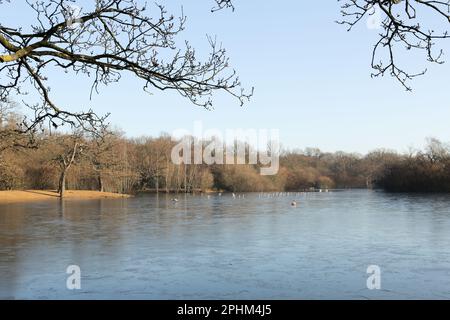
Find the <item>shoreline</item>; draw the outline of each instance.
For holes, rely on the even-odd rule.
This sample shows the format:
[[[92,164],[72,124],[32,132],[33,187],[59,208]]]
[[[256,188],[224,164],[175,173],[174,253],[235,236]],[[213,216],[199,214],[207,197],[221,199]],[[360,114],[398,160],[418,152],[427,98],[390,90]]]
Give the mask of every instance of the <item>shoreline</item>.
[[[0,204],[21,203],[37,201],[60,200],[59,194],[55,191],[51,190],[13,190],[11,191],[0,191]],[[67,190],[63,199],[64,200],[87,200],[110,199],[121,199],[133,197],[131,195],[114,193],[94,191],[90,190]]]
[[[187,192],[181,191],[171,191],[167,192],[166,190],[160,190],[157,193],[155,189],[140,190],[135,192],[136,195],[147,194],[169,194],[167,195],[176,194],[203,194],[207,195],[218,194],[233,194],[231,193],[240,194],[244,193],[263,194],[273,194],[282,193],[286,194],[287,193],[291,194],[302,193],[322,193],[339,192],[351,190],[375,190],[377,189],[364,188],[343,188],[321,189],[315,189],[313,190],[307,189],[291,191],[276,190],[266,191],[239,191],[219,190],[215,190],[197,191],[193,192],[191,191]]]

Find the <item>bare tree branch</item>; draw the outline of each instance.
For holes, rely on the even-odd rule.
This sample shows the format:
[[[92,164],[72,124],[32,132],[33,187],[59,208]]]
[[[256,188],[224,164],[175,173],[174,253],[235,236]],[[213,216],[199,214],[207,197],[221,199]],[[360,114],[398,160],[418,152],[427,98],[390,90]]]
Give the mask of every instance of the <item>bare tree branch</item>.
[[[216,11],[226,8],[231,8],[233,10],[235,9],[233,4],[231,0],[214,0],[216,3],[216,8],[215,6],[212,10],[213,12]]]
[[[374,47],[371,61],[371,65],[374,70],[372,77],[383,76],[387,73],[396,78],[408,91],[412,90],[407,81],[425,73],[427,69],[417,72],[411,72],[404,69],[399,63],[397,58],[401,49],[408,51],[413,50],[425,53],[428,61],[433,63],[442,64],[443,49],[435,50],[435,42],[450,37],[447,30],[436,32],[432,26],[424,26],[423,22],[426,15],[433,17],[435,23],[446,25],[450,22],[450,1],[416,0],[337,0],[342,3],[341,8],[343,19],[339,23],[347,26],[349,31],[362,20],[374,14],[375,10],[380,10],[385,18],[380,22],[382,31],[379,38]]]
[[[90,8],[81,9],[74,6],[75,1],[61,0],[40,1],[36,0],[25,0],[35,13],[36,21],[28,31],[23,27],[7,27],[0,23],[0,100],[5,101],[12,95],[27,95],[25,88],[28,84],[40,94],[41,102],[33,104],[24,101],[34,112],[34,118],[24,120],[24,130],[34,130],[47,120],[56,128],[65,123],[88,130],[94,130],[103,125],[106,116],[100,117],[91,110],[77,113],[69,112],[52,100],[47,83],[46,69],[50,69],[86,75],[92,79],[91,94],[98,91],[100,86],[118,82],[126,72],[142,80],[144,91],[162,90],[174,90],[194,104],[210,109],[213,103],[212,96],[215,91],[224,91],[236,98],[242,105],[253,93],[245,93],[235,71],[229,69],[229,61],[225,51],[215,40],[209,38],[210,51],[209,56],[205,61],[200,61],[193,47],[186,41],[182,46],[174,38],[185,29],[186,17],[182,14],[178,18],[168,14],[163,5],[147,7],[134,0],[94,0]],[[232,7],[231,1],[215,0],[217,9]]]

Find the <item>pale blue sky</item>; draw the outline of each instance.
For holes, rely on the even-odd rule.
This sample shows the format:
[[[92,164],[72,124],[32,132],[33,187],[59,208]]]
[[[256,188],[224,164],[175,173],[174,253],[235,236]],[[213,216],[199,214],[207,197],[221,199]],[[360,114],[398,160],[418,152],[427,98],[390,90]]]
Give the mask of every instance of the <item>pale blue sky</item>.
[[[244,85],[255,88],[254,98],[242,108],[234,99],[222,93],[215,95],[215,110],[208,111],[195,106],[175,93],[162,93],[155,91],[153,96],[143,93],[141,81],[125,76],[121,82],[102,89],[100,94],[89,101],[89,84],[85,78],[80,79],[51,73],[50,83],[55,101],[62,105],[66,102],[72,110],[92,108],[99,113],[111,112],[110,122],[124,130],[128,136],[155,135],[181,128],[192,130],[195,121],[202,120],[205,128],[279,128],[283,146],[291,148],[318,147],[325,151],[345,150],[364,153],[375,148],[384,147],[404,151],[410,146],[421,147],[426,137],[433,136],[445,141],[450,141],[450,116],[449,63],[439,66],[429,66],[428,74],[412,82],[414,92],[408,93],[390,77],[372,79],[370,65],[371,50],[378,32],[367,29],[364,22],[350,34],[343,27],[333,22],[339,18],[339,4],[335,0],[321,2],[311,1],[283,0],[278,1],[236,0],[236,12],[228,10],[211,14],[212,1],[170,0],[168,10],[178,14],[182,3],[188,19],[187,29],[180,39],[187,39],[196,47],[198,52],[206,54],[208,49],[206,34],[216,36],[227,50],[233,66],[238,72]],[[1,12],[0,17],[18,23],[29,19],[18,4],[22,0],[15,0],[16,9]],[[425,59],[410,59],[406,62],[417,66],[417,71],[426,64]],[[450,56],[450,43],[446,43],[447,53]]]

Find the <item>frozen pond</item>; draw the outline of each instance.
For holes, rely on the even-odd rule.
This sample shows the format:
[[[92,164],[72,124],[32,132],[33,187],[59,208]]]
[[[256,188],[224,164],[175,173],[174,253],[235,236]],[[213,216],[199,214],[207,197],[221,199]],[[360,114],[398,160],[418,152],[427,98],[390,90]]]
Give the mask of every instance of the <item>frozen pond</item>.
[[[450,299],[450,195],[408,195],[359,190],[338,192],[302,194],[268,198],[257,193],[234,199],[230,194],[205,196],[179,195],[176,203],[171,201],[172,195],[148,195],[119,200],[74,201],[0,205],[0,299],[271,299],[372,299],[419,298]],[[77,264],[81,270],[81,290],[66,289],[66,267]],[[381,271],[381,290],[369,290],[366,285],[368,265],[378,265]],[[293,208],[289,203],[296,198],[299,206]]]

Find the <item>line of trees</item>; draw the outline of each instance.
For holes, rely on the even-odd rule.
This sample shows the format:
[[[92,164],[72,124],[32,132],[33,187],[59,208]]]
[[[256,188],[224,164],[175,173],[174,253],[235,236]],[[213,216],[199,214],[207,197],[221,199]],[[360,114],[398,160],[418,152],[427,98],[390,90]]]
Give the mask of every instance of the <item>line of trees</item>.
[[[416,192],[450,192],[450,146],[441,142],[437,139],[429,138],[425,151],[418,151],[402,157],[384,167],[382,174],[378,176],[377,186],[389,191]]]
[[[125,138],[121,132],[108,130],[95,133],[77,131],[63,134],[46,131],[30,136],[17,131],[17,121],[20,117],[10,108],[3,106],[0,110],[0,190],[23,189],[58,189],[62,198],[66,189],[82,189],[126,193],[148,190],[159,192],[193,192],[213,190],[221,190],[237,192],[286,191],[307,190],[313,188],[321,189],[342,188],[382,188],[389,191],[426,192],[450,191],[450,146],[435,139],[429,139],[425,150],[402,154],[387,150],[377,150],[364,155],[343,152],[327,153],[315,148],[292,151],[282,151],[280,158],[280,168],[278,174],[273,176],[261,176],[259,165],[205,164],[173,164],[171,157],[172,150],[179,141],[175,141],[167,134],[156,137]],[[210,142],[204,141],[205,146]]]

